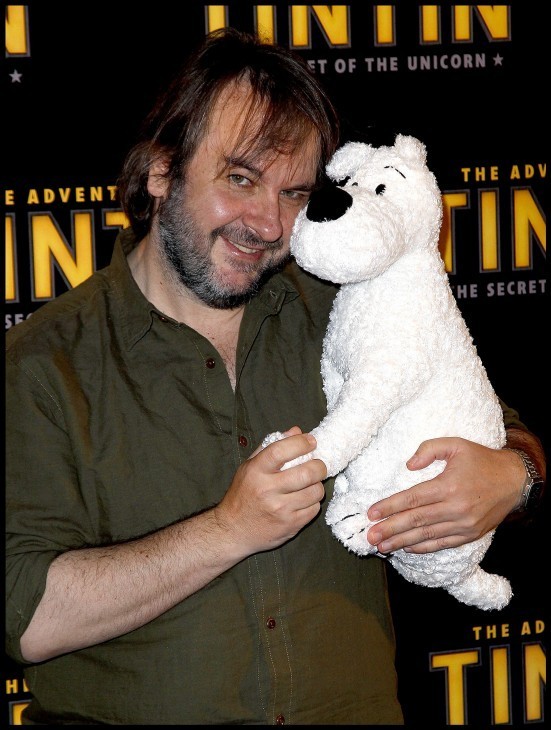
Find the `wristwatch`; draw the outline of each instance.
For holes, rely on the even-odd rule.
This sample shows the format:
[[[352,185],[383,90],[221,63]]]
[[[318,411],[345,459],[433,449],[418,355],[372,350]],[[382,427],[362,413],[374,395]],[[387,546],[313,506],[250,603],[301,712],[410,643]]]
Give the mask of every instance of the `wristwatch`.
[[[522,460],[526,471],[526,475],[522,490],[521,501],[515,511],[529,512],[533,512],[538,504],[543,489],[544,479],[539,473],[532,460],[524,450],[513,448],[507,450],[509,450],[518,454]]]

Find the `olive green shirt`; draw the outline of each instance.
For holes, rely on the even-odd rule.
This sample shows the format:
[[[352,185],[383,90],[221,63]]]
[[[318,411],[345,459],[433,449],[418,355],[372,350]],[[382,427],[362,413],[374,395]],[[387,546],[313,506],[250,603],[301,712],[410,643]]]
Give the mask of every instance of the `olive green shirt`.
[[[236,389],[234,393],[218,351],[196,331],[163,315],[145,299],[130,274],[125,255],[135,242],[128,229],[119,236],[111,264],[8,331],[7,392],[7,651],[23,665],[18,642],[43,594],[48,567],[57,555],[71,549],[112,544],[146,535],[220,501],[238,465],[251,454],[266,434],[298,424],[306,432],[318,424],[326,410],[320,374],[321,346],[335,289],[292,266],[274,276],[246,308],[238,341]],[[333,490],[330,479],[322,513],[295,538],[279,548],[249,557],[150,623],[117,638],[24,669],[33,698],[24,715],[24,723],[191,724],[402,724],[394,665],[394,639],[382,560],[350,554],[333,536],[323,517]]]
[[[145,535],[221,500],[239,463],[248,457],[267,433],[297,425],[310,431],[324,415],[325,405],[320,376],[321,345],[334,290],[290,266],[290,275],[275,275],[245,311],[238,344],[237,385],[234,393],[218,351],[198,333],[158,312],[143,296],[130,274],[122,246],[133,246],[128,230],[117,244],[111,265],[41,309],[8,333],[8,617],[8,653],[20,661],[19,641],[42,595],[49,563],[65,550],[114,543]],[[118,638],[25,669],[33,700],[26,716],[34,722],[96,722],[114,724],[271,724],[284,717],[285,723],[394,723],[402,721],[396,698],[393,637],[382,561],[353,557],[333,536],[322,515],[282,548],[251,556],[149,624]]]

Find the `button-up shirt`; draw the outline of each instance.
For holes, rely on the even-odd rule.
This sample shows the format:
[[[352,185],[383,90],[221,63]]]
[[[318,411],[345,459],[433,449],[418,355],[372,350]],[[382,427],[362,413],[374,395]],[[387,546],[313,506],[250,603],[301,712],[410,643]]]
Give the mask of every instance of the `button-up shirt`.
[[[319,423],[326,409],[320,373],[321,346],[335,290],[292,265],[272,277],[244,311],[237,349],[237,383],[234,391],[219,353],[205,337],[158,311],[142,294],[129,270],[125,254],[136,244],[129,229],[119,235],[111,264],[8,331],[7,396],[8,439],[7,444],[7,644],[10,655],[24,664],[18,644],[44,591],[48,567],[55,557],[68,550],[119,543],[151,533],[221,501],[239,464],[249,456],[266,434],[298,425],[307,432]],[[323,517],[334,483],[328,479],[321,513],[293,539],[278,548],[252,555],[146,625],[106,642],[24,668],[33,698],[25,713],[26,723],[191,724],[401,724],[402,716],[396,695],[393,631],[382,559],[350,554],[332,534]]]

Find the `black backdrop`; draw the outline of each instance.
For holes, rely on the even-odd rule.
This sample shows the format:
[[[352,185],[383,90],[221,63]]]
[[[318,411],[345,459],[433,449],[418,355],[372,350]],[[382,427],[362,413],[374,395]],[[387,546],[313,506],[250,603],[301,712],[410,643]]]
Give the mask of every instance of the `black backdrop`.
[[[406,1],[387,6],[362,1],[338,6],[295,6],[281,2],[260,9],[272,17],[275,40],[298,49],[327,85],[343,119],[343,140],[390,141],[396,132],[413,134],[424,142],[448,209],[441,242],[452,286],[496,391],[549,446],[548,420],[544,414],[548,368],[543,346],[548,329],[546,304],[547,114],[543,109],[548,81],[548,38],[543,2],[484,6],[423,5]],[[241,0],[217,7],[189,0],[148,3],[88,2],[7,6],[5,104],[8,127],[2,171],[6,208],[6,329],[32,314],[40,306],[108,262],[121,218],[114,185],[122,160],[155,94],[216,17],[243,30],[256,30],[257,6]],[[396,622],[400,692],[408,724],[538,724],[544,721],[545,657],[545,611],[542,575],[545,518],[543,511],[532,528],[500,527],[483,564],[509,577],[515,594],[510,605],[500,612],[484,612],[459,604],[443,592],[415,587],[389,569],[392,604]],[[7,724],[18,724],[27,695],[20,668],[6,659],[4,666],[5,692],[3,713]],[[298,33],[307,30],[303,46]]]

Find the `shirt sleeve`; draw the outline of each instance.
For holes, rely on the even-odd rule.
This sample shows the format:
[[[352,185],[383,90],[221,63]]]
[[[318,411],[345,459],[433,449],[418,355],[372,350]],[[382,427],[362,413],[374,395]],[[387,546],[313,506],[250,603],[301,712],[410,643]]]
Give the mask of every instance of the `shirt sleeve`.
[[[516,428],[527,431],[529,430],[527,426],[520,420],[519,413],[514,409],[508,406],[503,400],[499,398],[499,401],[503,411],[504,422],[505,428]]]
[[[57,555],[84,543],[83,526],[90,524],[84,502],[79,492],[79,484],[70,441],[64,427],[62,411],[51,388],[46,385],[47,378],[38,369],[34,371],[27,365],[14,364],[9,358],[6,363],[6,653],[17,661],[25,664],[20,652],[20,638],[29,623],[45,589],[48,568]]]

